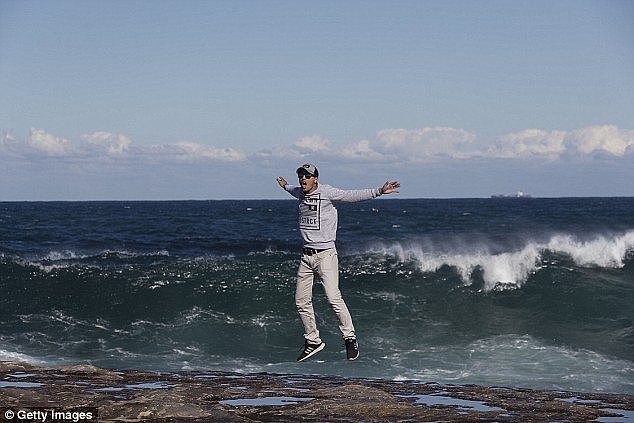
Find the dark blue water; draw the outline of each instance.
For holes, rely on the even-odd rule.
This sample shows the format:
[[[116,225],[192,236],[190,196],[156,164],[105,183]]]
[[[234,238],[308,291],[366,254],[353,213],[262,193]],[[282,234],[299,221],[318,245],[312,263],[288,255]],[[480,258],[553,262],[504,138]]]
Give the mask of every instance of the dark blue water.
[[[302,327],[294,307],[294,283],[300,248],[295,201],[89,202],[0,203],[0,360],[21,360],[48,365],[90,363],[99,366],[156,370],[198,369],[203,370],[290,372],[421,380],[445,383],[469,383],[587,391],[634,392],[634,198],[565,199],[379,200],[340,206],[339,250],[342,292],[353,315],[362,353],[356,362],[347,362],[335,319],[318,285],[315,289],[317,319],[326,347],[314,360],[299,364],[294,361],[303,342]]]

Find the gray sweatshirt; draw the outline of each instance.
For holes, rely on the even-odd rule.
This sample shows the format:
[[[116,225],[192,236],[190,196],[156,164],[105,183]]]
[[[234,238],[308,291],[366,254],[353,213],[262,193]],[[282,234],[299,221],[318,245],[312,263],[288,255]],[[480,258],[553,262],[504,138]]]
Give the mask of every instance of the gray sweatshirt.
[[[335,247],[336,233],[338,225],[338,214],[334,202],[357,202],[372,199],[381,195],[380,188],[376,188],[356,190],[344,190],[324,184],[319,184],[316,190],[305,196],[301,187],[287,185],[283,188],[299,200],[299,226],[304,245],[306,247],[317,249],[326,249]]]

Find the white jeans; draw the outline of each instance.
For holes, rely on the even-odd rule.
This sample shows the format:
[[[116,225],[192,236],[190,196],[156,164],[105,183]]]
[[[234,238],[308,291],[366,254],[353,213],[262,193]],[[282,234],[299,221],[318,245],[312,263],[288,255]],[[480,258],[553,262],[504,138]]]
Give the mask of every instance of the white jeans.
[[[351,316],[339,289],[338,255],[336,249],[332,248],[312,255],[303,254],[300,263],[297,275],[296,295],[295,299],[297,308],[305,330],[304,337],[309,343],[316,344],[321,343],[316,323],[312,301],[313,285],[316,279],[321,279],[327,298],[338,319],[339,325],[343,338],[356,338]]]

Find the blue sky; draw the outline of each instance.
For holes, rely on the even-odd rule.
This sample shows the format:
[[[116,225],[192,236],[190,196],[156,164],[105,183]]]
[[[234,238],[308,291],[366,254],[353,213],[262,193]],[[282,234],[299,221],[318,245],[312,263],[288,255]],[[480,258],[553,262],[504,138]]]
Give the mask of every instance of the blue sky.
[[[634,31],[634,1],[349,1],[345,2],[249,1],[3,1],[0,11],[0,200],[188,199],[287,198],[274,181],[278,174],[293,182],[295,167],[309,161],[318,164],[320,181],[344,188],[378,186],[388,179],[402,181],[401,197],[480,197],[523,190],[536,196],[591,196],[634,195]]]

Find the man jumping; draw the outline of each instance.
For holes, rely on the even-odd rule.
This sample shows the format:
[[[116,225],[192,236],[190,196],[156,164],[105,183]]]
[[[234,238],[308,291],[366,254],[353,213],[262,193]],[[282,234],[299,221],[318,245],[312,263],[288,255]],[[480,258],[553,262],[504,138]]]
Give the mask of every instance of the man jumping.
[[[335,243],[338,224],[337,210],[334,203],[339,202],[355,202],[367,200],[397,191],[400,186],[400,182],[386,182],[382,187],[357,190],[344,190],[327,185],[318,183],[319,173],[314,164],[307,163],[296,170],[300,186],[291,186],[281,177],[277,178],[279,185],[299,200],[299,226],[303,242],[302,255],[297,275],[295,302],[305,330],[304,336],[305,342],[304,349],[296,361],[301,362],[321,351],[325,346],[319,336],[312,301],[312,289],[316,278],[321,279],[327,299],[338,318],[339,327],[346,346],[347,360],[355,360],[359,355],[359,348],[351,316],[339,289],[339,278],[338,259]]]

